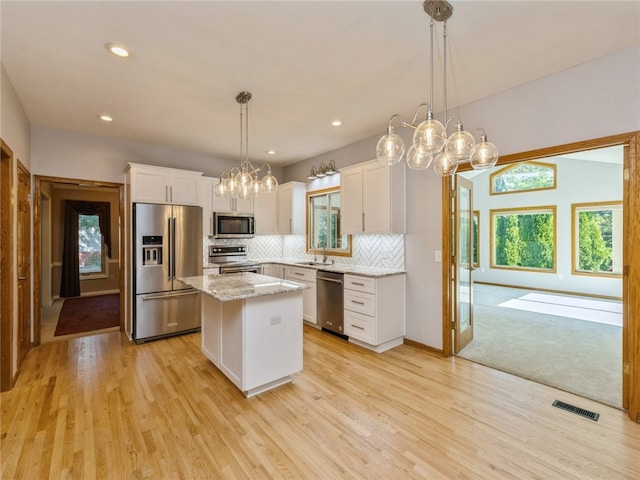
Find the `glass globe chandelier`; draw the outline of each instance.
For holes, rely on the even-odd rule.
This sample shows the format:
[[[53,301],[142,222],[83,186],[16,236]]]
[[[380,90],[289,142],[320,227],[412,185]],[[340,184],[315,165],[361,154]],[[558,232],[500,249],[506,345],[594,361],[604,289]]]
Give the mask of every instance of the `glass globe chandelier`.
[[[449,176],[455,173],[460,163],[470,162],[473,169],[480,170],[492,167],[498,162],[498,148],[492,143],[487,141],[487,136],[483,128],[479,128],[470,133],[465,131],[459,118],[456,118],[455,131],[448,136],[447,106],[446,23],[453,13],[453,7],[445,0],[424,0],[423,9],[430,17],[430,102],[419,105],[411,122],[405,122],[399,114],[392,115],[388,122],[387,133],[381,137],[376,146],[376,156],[381,163],[392,165],[400,163],[405,153],[404,140],[395,132],[392,122],[397,119],[402,127],[414,129],[413,144],[406,153],[405,159],[408,167],[415,170],[427,170],[432,164],[436,175]],[[444,124],[435,119],[433,113],[433,70],[434,21],[443,22],[443,75],[444,109],[445,120]],[[417,124],[419,110],[426,106],[425,120]],[[481,131],[480,141],[476,142],[474,134]]]
[[[236,100],[240,105],[240,167],[234,167],[228,172],[223,173],[218,183],[214,188],[215,195],[219,197],[241,198],[244,199],[261,194],[275,193],[278,187],[278,182],[271,172],[271,168],[269,164],[264,164],[258,168],[254,167],[249,160],[248,151],[248,132],[249,116],[248,103],[253,96],[250,92],[243,91],[237,95]],[[262,169],[266,169],[267,173],[261,180],[258,175]]]

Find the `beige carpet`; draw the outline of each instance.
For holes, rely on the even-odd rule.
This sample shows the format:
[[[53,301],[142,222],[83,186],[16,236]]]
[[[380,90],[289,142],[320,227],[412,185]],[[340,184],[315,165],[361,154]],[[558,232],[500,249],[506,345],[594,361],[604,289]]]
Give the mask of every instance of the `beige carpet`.
[[[474,286],[474,340],[459,353],[460,357],[573,393],[619,408],[622,406],[622,332],[620,326],[519,309],[509,308],[509,301],[526,296],[531,291],[502,287],[497,287],[479,284]],[[615,310],[621,303],[611,301],[611,310]],[[575,300],[581,297],[566,296]]]

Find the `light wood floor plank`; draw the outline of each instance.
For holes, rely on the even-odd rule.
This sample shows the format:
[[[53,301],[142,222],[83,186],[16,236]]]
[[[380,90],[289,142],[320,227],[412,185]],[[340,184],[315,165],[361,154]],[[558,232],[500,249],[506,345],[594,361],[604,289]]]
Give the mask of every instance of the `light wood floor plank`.
[[[1,395],[1,478],[208,478],[249,478],[488,479],[640,479],[640,425],[630,421],[624,412],[457,358],[443,359],[406,345],[378,355],[315,329],[304,327],[304,370],[293,377],[294,382],[247,400],[200,352],[200,334],[191,334],[142,345],[131,344],[118,331],[46,344],[30,351],[14,389]],[[598,423],[550,406],[555,398],[601,414]]]

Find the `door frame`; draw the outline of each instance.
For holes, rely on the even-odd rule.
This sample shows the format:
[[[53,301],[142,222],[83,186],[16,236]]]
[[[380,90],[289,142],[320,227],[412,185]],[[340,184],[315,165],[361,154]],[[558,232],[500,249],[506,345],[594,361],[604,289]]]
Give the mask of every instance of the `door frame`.
[[[12,149],[0,138],[0,182],[2,186],[0,190],[0,209],[3,222],[0,232],[0,374],[0,391],[9,391],[14,385],[13,365],[14,342],[13,313],[14,302],[13,289],[15,281],[13,268],[15,231],[13,221],[14,160]]]
[[[31,258],[33,255],[32,251],[31,218],[33,201],[32,192],[31,172],[18,160],[17,162],[16,213],[17,230],[16,233],[17,248],[16,257],[21,253],[20,237],[19,233],[21,228],[21,210],[20,203],[21,185],[20,176],[24,174],[27,178],[28,191],[27,194],[27,221],[28,235],[22,241],[27,253],[27,263],[25,285],[23,288],[27,288],[27,300],[23,306],[28,312],[21,312],[20,274],[20,258],[17,258],[18,264],[18,286],[16,290],[17,296],[17,367],[19,368],[27,354],[31,350],[33,343],[33,333],[31,328],[32,322],[31,280],[32,274],[31,270],[32,264]],[[27,338],[24,345],[20,333],[26,329]]]
[[[34,241],[33,250],[33,284],[34,322],[33,342],[35,346],[41,344],[41,271],[41,237],[42,233],[41,216],[41,207],[42,183],[46,182],[93,187],[110,187],[119,189],[119,226],[119,239],[120,243],[119,264],[120,269],[119,282],[119,288],[121,295],[124,291],[124,234],[124,184],[111,182],[33,175],[34,187],[33,197],[39,201],[32,201],[33,209],[33,237]],[[124,331],[124,302],[121,297],[120,308],[120,331]]]
[[[640,319],[631,312],[640,312],[640,131],[632,132],[508,155],[499,158],[498,165],[505,165],[513,163],[612,146],[623,146],[623,215],[624,221],[623,242],[623,256],[624,260],[622,298],[623,309],[622,348],[623,408],[627,409],[631,419],[640,423]],[[443,256],[442,279],[442,334],[443,354],[446,358],[452,355],[452,278],[454,265],[452,260],[451,243],[451,227],[452,203],[454,191],[451,177],[442,177],[442,251]],[[459,166],[459,171],[471,170],[470,165],[466,163]]]

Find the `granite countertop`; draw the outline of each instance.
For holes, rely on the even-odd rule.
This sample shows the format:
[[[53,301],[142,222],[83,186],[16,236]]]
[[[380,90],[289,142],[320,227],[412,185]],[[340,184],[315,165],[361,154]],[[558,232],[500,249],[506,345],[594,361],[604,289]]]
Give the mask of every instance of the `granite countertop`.
[[[290,259],[280,259],[258,260],[262,263],[274,263],[317,270],[331,271],[333,272],[351,274],[372,277],[381,277],[394,275],[405,274],[405,270],[394,269],[378,267],[372,267],[339,263],[333,264],[330,263],[324,264],[317,262],[313,264],[306,264],[304,260]]]
[[[251,298],[266,295],[271,295],[306,289],[310,288],[305,284],[248,272],[229,274],[219,275],[207,275],[178,278],[178,280],[194,288],[223,302]]]

